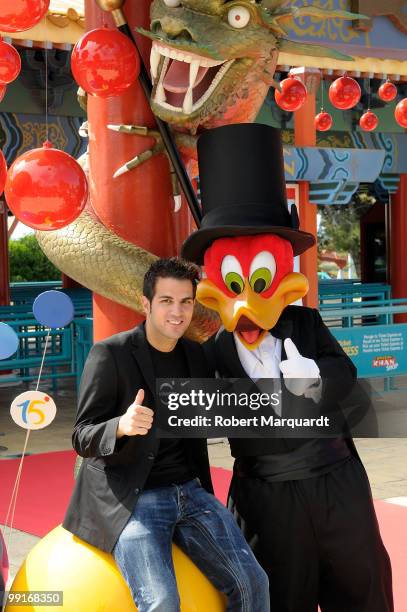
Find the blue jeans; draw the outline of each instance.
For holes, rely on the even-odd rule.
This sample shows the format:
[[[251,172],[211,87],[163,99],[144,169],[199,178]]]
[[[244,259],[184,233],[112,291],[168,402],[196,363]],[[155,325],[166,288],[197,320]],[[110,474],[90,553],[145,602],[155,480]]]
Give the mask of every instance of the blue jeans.
[[[139,612],[179,612],[180,605],[172,557],[172,540],[179,546],[220,592],[228,597],[227,611],[232,612],[268,612],[270,608],[267,576],[255,559],[232,515],[217,499],[202,488],[198,480],[194,479],[184,484],[146,490],[140,496],[131,517],[120,535],[113,552],[117,564],[130,588]]]

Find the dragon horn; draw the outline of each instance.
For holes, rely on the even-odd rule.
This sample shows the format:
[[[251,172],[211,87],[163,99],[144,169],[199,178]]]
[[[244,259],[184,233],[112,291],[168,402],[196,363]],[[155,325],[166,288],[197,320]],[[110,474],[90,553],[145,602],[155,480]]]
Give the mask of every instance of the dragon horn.
[[[278,47],[281,52],[293,53],[308,56],[331,58],[343,61],[353,61],[353,57],[342,53],[334,49],[320,45],[310,44],[293,41],[288,39],[280,40]]]
[[[285,11],[280,14],[273,15],[273,18],[277,21],[282,21],[293,20],[300,17],[314,17],[323,20],[335,18],[346,20],[357,20],[370,19],[367,16],[360,14],[342,10],[326,10],[316,7],[307,6],[299,8],[293,6],[289,11]]]

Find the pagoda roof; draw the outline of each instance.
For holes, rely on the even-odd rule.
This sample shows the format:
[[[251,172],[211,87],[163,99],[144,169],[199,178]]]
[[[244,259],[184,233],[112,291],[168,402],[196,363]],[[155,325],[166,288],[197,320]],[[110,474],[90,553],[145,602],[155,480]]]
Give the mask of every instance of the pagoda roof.
[[[3,39],[11,41],[18,46],[31,47],[54,47],[69,50],[85,32],[85,15],[84,0],[50,0],[50,5],[46,16],[42,21],[32,28],[23,32],[11,33],[2,33]]]

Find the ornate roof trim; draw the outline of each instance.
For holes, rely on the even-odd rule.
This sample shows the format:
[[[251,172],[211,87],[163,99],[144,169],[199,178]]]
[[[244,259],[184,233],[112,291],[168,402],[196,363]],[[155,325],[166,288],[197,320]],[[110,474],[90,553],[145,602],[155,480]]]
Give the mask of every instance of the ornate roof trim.
[[[63,48],[69,50],[85,32],[84,0],[51,0],[50,7],[46,16],[41,22],[34,27],[28,30],[11,34],[9,33],[1,33],[4,39],[9,39],[17,45],[28,47],[50,47]]]

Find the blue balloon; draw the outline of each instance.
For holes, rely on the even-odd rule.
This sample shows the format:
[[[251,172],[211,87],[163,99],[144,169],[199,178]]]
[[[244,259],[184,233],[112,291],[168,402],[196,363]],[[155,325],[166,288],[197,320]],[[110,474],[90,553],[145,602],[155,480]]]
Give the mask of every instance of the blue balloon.
[[[0,359],[7,359],[13,355],[17,351],[19,343],[18,337],[15,331],[8,324],[1,322],[0,325]]]
[[[38,295],[33,304],[33,313],[38,322],[43,325],[52,328],[57,328],[64,327],[70,324],[74,316],[74,307],[71,298],[63,292],[55,290],[49,290]]]

